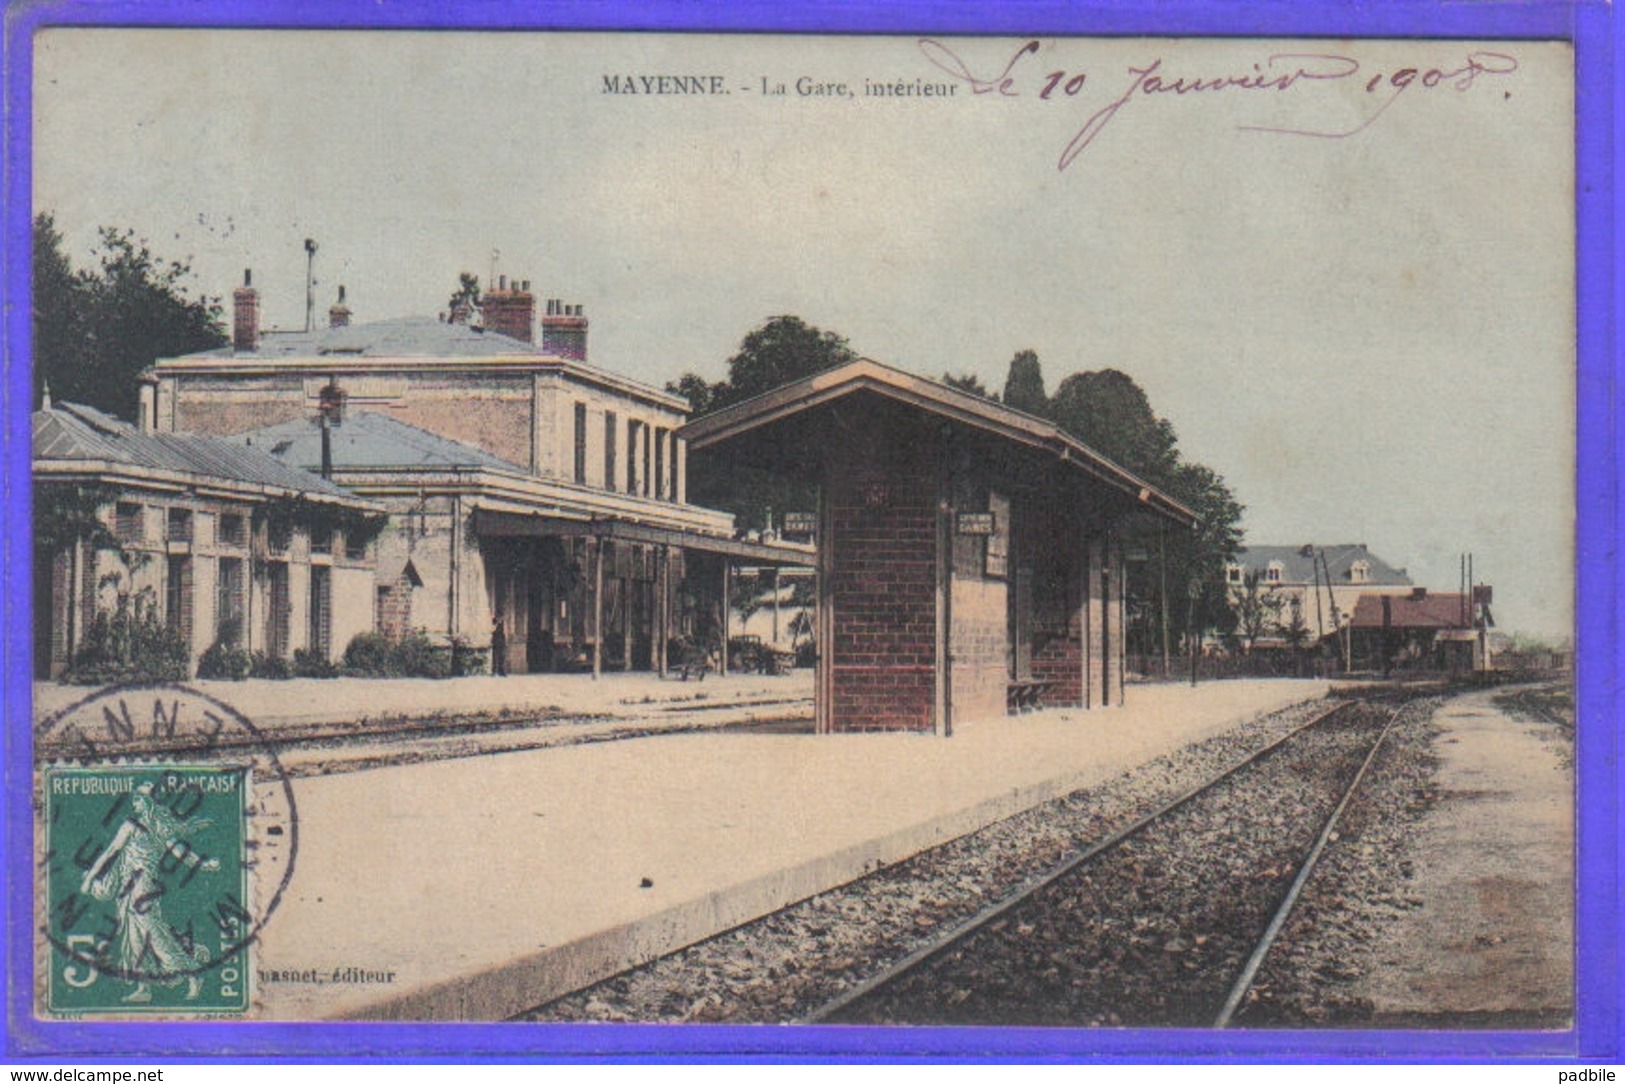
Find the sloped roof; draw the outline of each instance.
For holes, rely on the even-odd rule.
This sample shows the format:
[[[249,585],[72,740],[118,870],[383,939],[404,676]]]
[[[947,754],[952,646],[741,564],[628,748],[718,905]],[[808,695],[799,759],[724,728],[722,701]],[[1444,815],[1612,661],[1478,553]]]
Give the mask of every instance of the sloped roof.
[[[1364,544],[1308,545],[1299,546],[1253,545],[1241,547],[1235,561],[1248,571],[1264,572],[1272,562],[1279,562],[1282,567],[1281,581],[1293,583],[1313,583],[1317,579],[1314,564],[1316,554],[1324,553],[1332,586],[1355,583],[1351,566],[1362,560],[1370,565],[1368,578],[1358,582],[1362,585],[1387,586],[1410,586],[1412,581],[1403,568],[1396,568],[1368,550]]]
[[[1394,628],[1427,629],[1456,629],[1472,627],[1473,609],[1463,603],[1464,596],[1458,593],[1438,594],[1430,593],[1423,597],[1404,596],[1361,595],[1357,601],[1351,622],[1355,628],[1384,628],[1384,603],[1386,598],[1390,616],[1389,625]]]
[[[693,450],[703,448],[852,394],[866,390],[1015,443],[1051,453],[1063,464],[1134,496],[1151,511],[1188,526],[1196,522],[1196,513],[1076,439],[1051,422],[942,383],[865,358],[809,376],[690,422],[680,431]]]
[[[444,358],[525,355],[548,356],[539,347],[497,332],[480,330],[463,323],[451,323],[427,317],[408,317],[302,331],[263,331],[256,351],[237,351],[231,345],[192,354],[186,358],[232,357],[307,357],[328,355]]]
[[[57,403],[32,414],[33,462],[102,464],[191,475],[197,479],[241,483],[359,503],[367,503],[321,477],[293,467],[261,450],[221,438],[142,431],[129,424],[85,405]]]
[[[378,412],[356,410],[347,414],[343,422],[329,431],[333,468],[350,470],[408,468],[426,469],[485,469],[525,473],[523,468],[474,446],[439,435]],[[318,417],[299,418],[235,436],[229,439],[267,454],[284,463],[310,471],[321,469],[321,435]]]

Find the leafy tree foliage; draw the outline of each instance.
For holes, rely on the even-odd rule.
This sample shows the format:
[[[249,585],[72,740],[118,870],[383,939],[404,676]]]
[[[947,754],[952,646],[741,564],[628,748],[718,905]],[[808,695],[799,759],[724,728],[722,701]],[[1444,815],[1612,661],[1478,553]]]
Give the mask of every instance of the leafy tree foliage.
[[[1021,350],[1011,359],[1003,395],[1003,403],[1015,409],[1042,417],[1049,417],[1049,404],[1039,359],[1033,350]]]
[[[1285,604],[1274,585],[1263,583],[1260,575],[1255,569],[1244,573],[1243,583],[1231,589],[1231,599],[1237,620],[1235,633],[1249,652],[1259,638],[1276,633],[1280,627],[1280,615]]]
[[[460,273],[458,286],[448,300],[447,304],[448,312],[455,312],[461,307],[471,309],[479,305],[482,295],[478,276],[465,271]]]
[[[1177,467],[1176,437],[1171,423],[1155,414],[1144,391],[1127,375],[1114,369],[1076,373],[1062,380],[1049,404],[1049,415],[1055,422],[1085,444],[1140,476],[1166,484]]]
[[[667,385],[667,390],[689,399],[695,417],[739,403],[790,382],[857,360],[857,355],[843,336],[818,329],[792,314],[773,317],[744,337],[737,352],[728,361],[728,379],[711,384],[692,371]],[[741,528],[765,528],[770,512],[777,521],[785,511],[812,511],[814,496],[809,487],[787,481],[777,474],[750,464],[732,462],[717,465],[696,479],[690,494],[694,501],[734,513]]]
[[[977,395],[994,402],[999,402],[999,394],[987,388],[976,375],[969,373],[957,375],[945,372],[942,378],[942,383],[948,386]]]
[[[712,383],[691,371],[666,385],[666,390],[689,399],[693,418],[728,407],[786,384],[857,359],[844,336],[820,330],[794,315],[774,316],[745,336],[737,352],[728,359],[728,379]]]
[[[189,294],[190,265],[182,261],[165,261],[129,229],[103,228],[94,254],[96,268],[74,271],[62,247],[62,239],[50,214],[41,213],[33,221],[33,257],[34,393],[36,403],[47,382],[54,398],[86,404],[127,420],[134,420],[138,406],[140,373],[161,357],[178,356],[223,345],[226,341],[219,298]]]
[[[1156,414],[1144,392],[1128,374],[1110,368],[1073,374],[1063,380],[1048,403],[1047,417],[1080,441],[1172,496],[1197,514],[1195,531],[1171,530],[1143,520],[1128,526],[1125,541],[1128,549],[1166,557],[1166,569],[1159,569],[1138,586],[1149,601],[1144,612],[1158,616],[1167,611],[1172,626],[1191,620],[1195,631],[1230,632],[1236,621],[1224,584],[1225,566],[1240,546],[1242,508],[1216,471],[1181,457],[1173,425]],[[1160,648],[1160,634],[1145,645]],[[1165,588],[1169,598],[1158,597]]]
[[[689,372],[684,374],[677,381],[667,382],[666,391],[685,397],[690,405],[691,417],[699,417],[712,411],[713,385],[697,374]]]

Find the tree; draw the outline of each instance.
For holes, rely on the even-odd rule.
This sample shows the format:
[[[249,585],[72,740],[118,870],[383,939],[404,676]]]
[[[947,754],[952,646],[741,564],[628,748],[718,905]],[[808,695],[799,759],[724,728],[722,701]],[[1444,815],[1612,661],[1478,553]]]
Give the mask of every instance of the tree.
[[[794,315],[780,315],[772,318],[745,336],[737,353],[728,360],[728,380],[712,386],[711,410],[721,409],[805,377],[855,361],[857,357],[844,337],[815,328]]]
[[[1257,640],[1278,630],[1280,616],[1284,603],[1273,584],[1264,584],[1257,570],[1250,570],[1244,573],[1242,585],[1231,588],[1231,600],[1237,621],[1236,632],[1250,654]]]
[[[461,309],[467,311],[477,307],[480,303],[482,295],[477,275],[465,271],[460,273],[458,286],[447,302],[448,312],[455,313]]]
[[[942,383],[950,387],[965,391],[991,401],[999,402],[999,395],[986,387],[976,375],[968,373],[958,376],[945,372],[942,378]]]
[[[728,379],[712,384],[692,372],[667,385],[667,390],[690,399],[694,417],[713,412],[800,379],[851,362],[857,358],[844,337],[815,328],[792,314],[773,317],[744,337],[737,352],[728,361]],[[740,528],[765,528],[768,512],[810,511],[815,507],[812,487],[784,479],[780,474],[756,465],[729,460],[695,478],[690,495],[698,503],[734,513]]]
[[[1166,479],[1153,479],[1173,497],[1195,513],[1197,523],[1192,531],[1167,531],[1168,574],[1171,591],[1194,580],[1201,585],[1196,604],[1197,632],[1211,629],[1223,634],[1234,626],[1235,616],[1225,592],[1226,568],[1239,549],[1242,538],[1240,523],[1244,509],[1218,474],[1200,463],[1180,462]]]
[[[1002,401],[1012,408],[1041,417],[1049,417],[1049,401],[1046,394],[1040,361],[1033,350],[1021,350],[1015,354],[1010,363]]]
[[[713,399],[715,395],[714,386],[696,373],[686,371],[678,380],[668,382],[665,390],[689,400],[691,417],[697,417],[711,412]]]
[[[1131,523],[1124,533],[1126,547],[1166,556],[1166,567],[1150,578],[1149,591],[1158,596],[1166,588],[1169,598],[1145,609],[1159,620],[1167,612],[1170,622],[1192,616],[1197,635],[1212,629],[1225,634],[1236,624],[1224,580],[1226,566],[1241,543],[1240,521],[1243,510],[1221,478],[1208,467],[1181,458],[1173,425],[1155,413],[1146,394],[1129,375],[1114,369],[1075,373],[1062,380],[1049,404],[1050,416],[1063,430],[1191,509],[1197,520],[1194,531],[1172,530],[1146,519]],[[1197,593],[1193,604],[1189,592],[1193,583]]]
[[[33,222],[34,352],[34,389],[36,401],[48,382],[54,398],[82,403],[130,421],[137,416],[140,374],[159,358],[179,356],[223,345],[226,341],[219,298],[190,295],[187,281],[191,274],[188,262],[163,260],[130,230],[103,227],[99,232],[95,270],[74,271],[62,250],[62,239],[50,214],[42,213]]]
[[[1115,369],[1075,373],[1062,381],[1048,407],[1054,421],[1085,444],[1145,479],[1164,485],[1175,470],[1178,459],[1173,425],[1155,414],[1144,391],[1127,375]]]

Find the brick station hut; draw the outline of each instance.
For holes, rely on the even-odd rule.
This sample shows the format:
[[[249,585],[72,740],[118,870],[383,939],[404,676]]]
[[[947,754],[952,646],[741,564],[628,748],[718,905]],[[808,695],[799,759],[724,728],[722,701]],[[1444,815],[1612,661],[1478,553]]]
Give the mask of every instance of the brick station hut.
[[[888,730],[952,733],[955,720],[993,717],[1026,705],[1105,707],[1123,700],[1124,565],[1120,531],[1128,516],[1153,515],[1188,529],[1196,520],[1191,511],[1042,419],[873,361],[859,360],[793,383],[689,423],[682,431],[697,471],[724,459],[754,462],[817,487],[817,728],[819,733]]]

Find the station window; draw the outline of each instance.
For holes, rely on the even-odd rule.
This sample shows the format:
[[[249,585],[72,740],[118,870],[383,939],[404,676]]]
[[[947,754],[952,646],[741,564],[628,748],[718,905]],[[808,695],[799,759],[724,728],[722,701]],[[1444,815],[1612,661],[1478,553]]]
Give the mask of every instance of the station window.
[[[280,554],[287,552],[291,539],[291,523],[285,519],[276,519],[269,522],[267,528],[267,544],[271,552]]]
[[[1279,561],[1271,561],[1266,570],[1266,582],[1273,584],[1281,582],[1282,578],[1283,567]]]
[[[1243,581],[1243,570],[1241,566],[1237,564],[1229,564],[1226,569],[1226,575],[1227,583],[1234,585],[1240,585]]]
[[[193,516],[191,510],[183,508],[170,508],[167,513],[167,536],[170,541],[183,542],[188,542],[192,540],[193,532]]]
[[[662,428],[657,428],[654,432],[655,438],[654,443],[653,468],[655,491],[654,496],[658,499],[665,499],[667,495],[666,474],[666,458],[669,430]]]
[[[218,565],[216,612],[216,636],[222,643],[238,643],[245,632],[242,625],[243,611],[243,564],[240,558],[220,558]]]
[[[577,484],[585,484],[587,471],[587,408],[585,403],[577,402],[574,406],[574,479]]]
[[[115,535],[122,542],[140,541],[143,533],[143,509],[140,504],[123,502],[118,502],[115,511]]]
[[[629,494],[637,494],[639,488],[638,469],[638,445],[642,424],[636,420],[628,419],[627,430],[627,443],[628,453],[627,458],[626,489]]]
[[[221,514],[219,521],[218,540],[222,545],[239,546],[243,545],[245,537],[244,519],[243,515],[232,513]]]
[[[1363,561],[1355,561],[1351,567],[1351,580],[1355,583],[1365,583],[1369,582],[1371,569],[1369,562]]]
[[[616,460],[617,440],[617,417],[614,411],[606,411],[604,418],[605,422],[604,429],[604,486],[612,490],[616,488],[616,480],[617,464]]]

